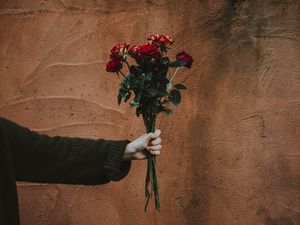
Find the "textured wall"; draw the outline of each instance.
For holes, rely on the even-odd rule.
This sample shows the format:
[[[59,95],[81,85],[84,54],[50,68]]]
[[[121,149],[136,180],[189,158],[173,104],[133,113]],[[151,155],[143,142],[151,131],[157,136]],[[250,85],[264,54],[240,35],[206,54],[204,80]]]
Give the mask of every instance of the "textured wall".
[[[118,107],[116,101],[117,88],[120,81],[116,76],[105,72],[104,67],[111,46],[119,42],[142,43],[150,33],[165,33],[173,36],[176,42],[170,54],[174,56],[180,50],[184,49],[194,56],[195,62],[191,70],[182,71],[176,79],[186,84],[189,89],[183,93],[183,102],[171,117],[163,116],[158,119],[158,126],[162,131],[163,153],[158,160],[158,167],[162,208],[160,213],[155,212],[152,200],[148,213],[144,213],[144,183],[146,161],[135,161],[129,174],[123,181],[98,186],[60,185],[18,183],[19,200],[22,225],[108,225],[159,224],[168,225],[300,225],[300,93],[300,12],[298,0],[225,1],[221,0],[151,1],[81,0],[0,0],[0,115],[11,119],[42,133],[87,137],[101,137],[115,139],[132,138],[144,133],[143,123],[135,117],[134,111],[124,104]]]

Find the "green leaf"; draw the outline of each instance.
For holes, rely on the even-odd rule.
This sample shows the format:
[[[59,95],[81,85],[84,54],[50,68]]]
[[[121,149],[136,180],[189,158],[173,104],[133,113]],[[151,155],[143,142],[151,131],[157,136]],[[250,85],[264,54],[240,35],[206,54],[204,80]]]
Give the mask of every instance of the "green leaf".
[[[136,116],[139,117],[140,115],[141,113],[142,115],[142,111],[140,107],[137,107],[136,110]]]
[[[133,107],[139,105],[140,100],[142,95],[142,92],[141,92],[137,93],[137,94],[134,99],[130,102],[130,106]]]
[[[122,86],[119,90],[119,94],[123,97],[125,97],[127,90],[126,92],[126,88],[125,90]]]
[[[119,92],[117,97],[118,105],[120,105],[123,98],[125,98],[127,91],[126,90],[126,86],[125,88],[121,85],[119,89]]]
[[[172,67],[182,67],[186,65],[186,62],[181,60],[177,61],[175,61],[170,63],[169,66]]]
[[[167,108],[163,108],[162,111],[164,114],[169,115],[173,113],[173,111],[172,110]]]
[[[118,105],[120,105],[122,100],[122,95],[120,94],[119,93],[117,97]]]
[[[135,80],[133,76],[129,75],[127,81],[127,86],[129,89],[133,89],[135,85]]]
[[[170,93],[169,99],[171,102],[172,103],[176,106],[181,102],[181,95],[180,91],[176,90],[171,90]]]
[[[162,64],[164,65],[168,65],[170,60],[169,59],[168,57],[163,57],[161,61]]]
[[[142,95],[142,92],[140,92],[136,95],[135,100],[138,104],[139,103]]]
[[[145,81],[147,80],[151,81],[149,80],[152,80],[153,74],[151,73],[146,73],[145,77]]]
[[[129,84],[131,79],[131,75],[129,74],[127,75],[126,75],[122,82],[121,86],[127,88]]]
[[[165,104],[171,102],[167,99],[164,99],[161,103],[161,104]]]
[[[131,96],[131,92],[129,91],[127,92],[126,93],[124,98],[124,102],[128,102],[127,101],[130,97]]]
[[[171,95],[167,92],[165,91],[164,91],[158,91],[158,96],[163,97]]]
[[[174,85],[175,88],[180,89],[187,89],[186,86],[180,83],[178,83]]]
[[[129,69],[130,73],[136,76],[140,76],[142,74],[142,70],[139,70],[141,69],[137,66],[133,65],[131,65]]]
[[[130,104],[131,107],[137,106],[139,103],[134,101],[136,100],[135,99],[131,101]]]
[[[160,106],[157,107],[157,113],[163,112],[164,114],[169,115],[173,112],[172,110],[164,107],[160,105]]]
[[[139,79],[137,83],[138,83],[137,88],[138,89],[142,89],[142,88],[144,85],[146,78],[147,77],[143,74],[140,79]]]
[[[157,90],[157,89],[153,87],[150,87],[145,90],[150,94],[150,95],[155,96],[158,94],[159,90]]]

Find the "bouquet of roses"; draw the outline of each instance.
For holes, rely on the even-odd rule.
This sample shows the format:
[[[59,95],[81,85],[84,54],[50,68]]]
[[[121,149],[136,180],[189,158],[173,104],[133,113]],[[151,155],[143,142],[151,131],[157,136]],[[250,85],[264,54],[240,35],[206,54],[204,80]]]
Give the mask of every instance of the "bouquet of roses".
[[[124,78],[120,85],[117,97],[118,106],[122,101],[127,102],[134,92],[134,97],[130,102],[130,107],[136,107],[136,113],[137,117],[142,116],[147,133],[154,132],[156,119],[158,113],[163,113],[169,116],[173,110],[167,107],[170,104],[176,107],[181,101],[181,95],[180,90],[186,89],[185,85],[179,83],[173,84],[173,80],[178,70],[184,67],[191,68],[193,61],[192,57],[185,52],[181,52],[176,55],[176,60],[172,61],[166,54],[170,47],[174,42],[172,38],[166,35],[160,35],[156,34],[148,37],[148,43],[141,45],[135,45],[131,47],[126,43],[117,45],[112,48],[109,61],[106,65],[106,72],[115,72],[120,78],[120,73]],[[156,167],[156,160],[155,155],[148,154],[148,163],[145,184],[145,194],[147,198],[145,212],[153,190],[155,197],[155,208],[159,211],[160,207],[159,190]],[[175,72],[171,74],[171,68],[176,68]],[[150,182],[152,184],[151,195],[149,189]],[[125,66],[126,72],[123,71]]]

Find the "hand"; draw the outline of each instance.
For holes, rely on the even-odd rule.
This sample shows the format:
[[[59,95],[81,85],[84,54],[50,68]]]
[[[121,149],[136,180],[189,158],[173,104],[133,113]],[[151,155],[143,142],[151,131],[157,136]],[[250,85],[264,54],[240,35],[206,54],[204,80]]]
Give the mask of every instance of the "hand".
[[[135,160],[146,159],[147,157],[147,151],[154,155],[159,155],[162,147],[161,144],[161,138],[159,137],[161,133],[160,129],[156,129],[154,133],[146,133],[142,135],[133,141],[128,144],[127,144],[123,157],[123,161],[130,160]]]

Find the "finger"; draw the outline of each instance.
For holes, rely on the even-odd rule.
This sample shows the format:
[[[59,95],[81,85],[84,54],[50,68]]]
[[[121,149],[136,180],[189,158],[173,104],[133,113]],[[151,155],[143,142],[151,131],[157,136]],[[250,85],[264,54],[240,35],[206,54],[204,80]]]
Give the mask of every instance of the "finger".
[[[148,146],[147,149],[149,151],[160,151],[162,147],[160,144],[158,145],[152,146]]]
[[[150,154],[154,155],[158,155],[162,153],[159,151],[150,151]]]
[[[149,141],[158,137],[157,133],[148,133],[147,141],[148,140]]]
[[[148,134],[148,140],[154,139],[158,137],[161,133],[162,132],[158,129],[157,128],[153,134],[153,132],[149,133]]]
[[[161,143],[161,139],[162,138],[158,137],[157,138],[153,140],[150,142],[152,145],[156,145]]]
[[[161,130],[160,129],[156,129],[154,133],[157,134],[158,137],[161,133]]]

